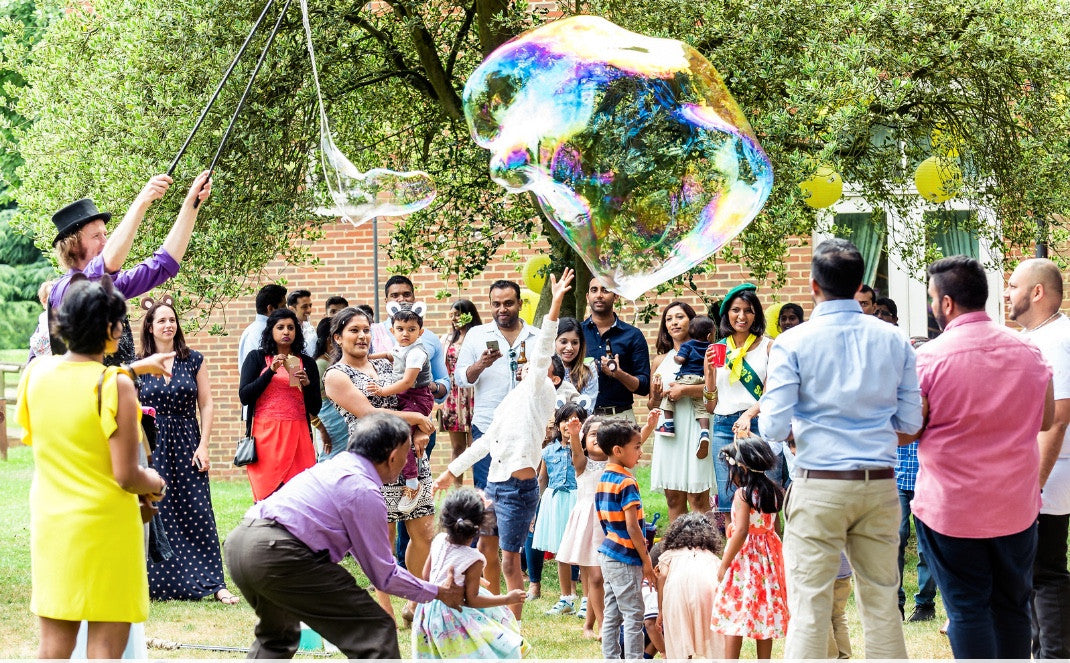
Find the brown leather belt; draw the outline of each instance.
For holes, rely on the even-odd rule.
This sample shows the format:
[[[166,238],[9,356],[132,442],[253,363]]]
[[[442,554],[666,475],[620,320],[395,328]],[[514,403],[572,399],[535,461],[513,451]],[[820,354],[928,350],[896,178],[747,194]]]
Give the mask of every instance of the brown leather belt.
[[[809,470],[800,468],[795,471],[796,478],[843,480],[871,480],[894,479],[894,469],[890,468],[849,470]]]

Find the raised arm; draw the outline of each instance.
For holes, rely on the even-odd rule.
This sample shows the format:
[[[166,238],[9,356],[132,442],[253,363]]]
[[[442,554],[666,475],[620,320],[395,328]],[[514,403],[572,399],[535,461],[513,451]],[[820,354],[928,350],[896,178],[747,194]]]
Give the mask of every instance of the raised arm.
[[[151,204],[165,195],[173,180],[166,174],[152,176],[139,193],[119,224],[108,239],[101,254],[106,273],[113,273],[120,270],[129,254],[135,237],[146,212]]]
[[[193,207],[196,200],[203,202],[208,198],[211,192],[210,171],[204,170],[196,177],[188,192],[174,224],[165,239],[161,248],[177,262],[181,262],[188,247],[200,207]]]

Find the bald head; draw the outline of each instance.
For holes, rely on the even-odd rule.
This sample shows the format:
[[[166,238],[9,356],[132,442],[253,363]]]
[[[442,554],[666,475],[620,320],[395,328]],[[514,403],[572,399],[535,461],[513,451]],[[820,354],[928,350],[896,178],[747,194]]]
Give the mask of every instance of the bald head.
[[[1009,278],[1004,298],[1008,306],[1010,318],[1028,329],[1050,317],[1059,310],[1063,296],[1063,276],[1057,265],[1049,259],[1036,258],[1022,261]]]

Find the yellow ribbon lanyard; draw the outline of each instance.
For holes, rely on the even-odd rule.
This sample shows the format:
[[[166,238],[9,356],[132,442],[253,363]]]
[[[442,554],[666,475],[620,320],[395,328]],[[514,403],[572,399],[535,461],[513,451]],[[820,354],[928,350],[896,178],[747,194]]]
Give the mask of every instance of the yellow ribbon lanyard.
[[[749,334],[747,339],[741,348],[735,347],[734,340],[731,335],[726,338],[726,343],[728,350],[726,361],[731,367],[729,378],[729,384],[739,382],[742,375],[744,357],[758,337],[753,334]]]

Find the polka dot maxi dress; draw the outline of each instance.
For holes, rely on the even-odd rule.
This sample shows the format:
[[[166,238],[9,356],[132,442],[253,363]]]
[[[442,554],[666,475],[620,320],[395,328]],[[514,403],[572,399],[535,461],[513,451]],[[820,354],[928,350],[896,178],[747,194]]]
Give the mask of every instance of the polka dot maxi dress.
[[[160,512],[174,556],[165,562],[149,564],[150,597],[155,600],[177,599],[193,600],[212,595],[225,587],[218,534],[212,508],[208,474],[197,471],[192,462],[194,452],[200,443],[200,432],[197,417],[197,392],[196,376],[203,362],[203,355],[193,350],[186,360],[175,359],[171,379],[167,382],[159,376],[142,377],[142,386],[139,396],[142,405],[155,407],[158,432],[156,449],[153,455],[153,466],[168,484],[167,496],[160,504]]]

